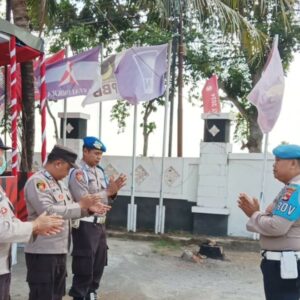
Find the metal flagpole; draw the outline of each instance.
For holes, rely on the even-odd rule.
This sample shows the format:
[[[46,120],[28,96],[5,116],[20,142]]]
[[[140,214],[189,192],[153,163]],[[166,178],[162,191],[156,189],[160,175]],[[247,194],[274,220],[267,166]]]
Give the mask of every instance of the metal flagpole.
[[[100,101],[99,104],[99,136],[101,139],[102,131],[102,101]],[[100,53],[101,57],[100,58],[100,75],[102,71],[101,71],[103,60],[103,44],[101,44],[101,48]]]
[[[133,136],[133,142],[132,163],[132,169],[131,173],[132,177],[131,186],[131,201],[129,205],[128,203],[127,220],[127,230],[130,231],[136,232],[136,224],[137,206],[134,202],[135,182],[135,175],[136,155],[136,144],[137,124],[137,104],[134,105],[134,109]]]
[[[261,184],[260,200],[260,204],[264,203],[265,199],[264,198],[265,194],[264,196],[265,183],[266,179],[267,159],[267,155],[268,139],[269,134],[268,133],[265,135],[264,152],[263,169],[263,174]]]
[[[172,41],[169,41],[168,46],[168,60],[167,79],[166,90],[165,107],[164,120],[163,141],[162,154],[161,167],[161,171],[160,192],[159,205],[156,206],[155,232],[156,234],[159,233],[164,233],[165,217],[165,206],[163,206],[163,202],[164,180],[164,168],[165,158],[166,146],[167,126],[167,122],[169,103],[169,95],[170,77],[171,57]]]
[[[261,210],[265,208],[265,198],[264,200],[265,194],[264,196],[265,186],[266,177],[267,167],[267,157],[268,139],[269,135],[268,132],[265,136],[264,147],[264,153],[263,164],[262,177],[260,193],[259,199],[260,207]],[[254,240],[258,240],[259,238],[259,234],[257,233],[253,233],[253,238]]]
[[[67,98],[64,98],[64,105],[63,122],[63,146],[66,146],[66,135],[67,119]],[[65,56],[67,59],[68,55],[68,46],[66,46],[65,52]]]

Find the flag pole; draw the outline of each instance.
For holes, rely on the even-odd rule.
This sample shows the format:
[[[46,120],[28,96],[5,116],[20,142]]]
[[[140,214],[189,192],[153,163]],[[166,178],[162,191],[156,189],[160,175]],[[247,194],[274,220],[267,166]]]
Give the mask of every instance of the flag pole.
[[[63,122],[63,146],[66,146],[66,134],[67,118],[67,98],[64,98],[64,105]],[[68,55],[68,46],[66,46],[65,51],[65,56],[67,59]]]
[[[269,134],[268,133],[265,135],[264,150],[263,168],[263,174],[262,178],[261,185],[260,199],[259,199],[261,204],[264,203],[265,199],[264,198],[265,194],[264,196],[265,182],[266,178],[267,160],[267,156],[268,138]]]
[[[133,141],[132,160],[132,164],[131,173],[132,177],[131,184],[131,200],[129,205],[128,203],[127,220],[127,231],[131,231],[136,232],[136,220],[137,206],[134,202],[135,198],[134,199],[135,187],[135,176],[136,156],[136,145],[137,125],[137,104],[135,104],[134,107],[134,111],[133,132]]]
[[[102,101],[100,101],[99,104],[99,136],[101,139],[102,131]],[[100,57],[101,55],[100,60],[100,75],[102,71],[101,71],[103,60],[103,44],[101,44]]]
[[[171,61],[172,41],[169,41],[168,46],[168,56],[167,79],[166,87],[165,108],[164,118],[163,141],[162,151],[161,166],[160,189],[160,193],[159,204],[156,208],[155,231],[156,235],[158,233],[164,233],[165,217],[165,207],[163,204],[164,182],[164,171],[165,159],[166,145],[167,127],[167,123],[169,104],[170,71],[171,63]]]
[[[264,144],[264,148],[263,165],[262,176],[260,192],[259,200],[260,206],[260,210],[266,209],[265,208],[265,196],[264,192],[265,190],[265,186],[267,167],[267,157],[268,139],[269,135],[267,132],[265,135]],[[259,238],[259,234],[257,233],[253,233],[253,238],[254,240],[258,240]]]

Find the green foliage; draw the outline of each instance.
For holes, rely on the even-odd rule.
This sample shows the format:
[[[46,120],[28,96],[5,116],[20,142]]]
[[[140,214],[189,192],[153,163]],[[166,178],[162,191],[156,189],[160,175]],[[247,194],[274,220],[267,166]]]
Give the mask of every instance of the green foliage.
[[[129,112],[129,108],[130,104],[126,101],[120,100],[118,100],[116,104],[112,107],[111,114],[111,120],[116,120],[119,128],[118,133],[124,132],[125,131],[126,123],[126,118],[129,117],[130,113]]]
[[[193,104],[199,104],[199,81],[208,78],[214,73],[219,76],[219,86],[225,95],[224,99],[231,102],[239,111],[236,122],[235,140],[250,145],[247,141],[253,139],[256,122],[257,110],[247,101],[246,97],[261,75],[274,35],[279,33],[279,48],[285,70],[287,70],[293,58],[293,53],[299,49],[300,34],[299,17],[293,9],[293,1],[284,0],[256,1],[208,1],[196,0],[186,1],[150,0],[135,0],[117,1],[113,0],[77,1],[63,0],[58,2],[53,21],[49,23],[47,33],[52,39],[51,51],[57,51],[69,43],[74,53],[85,50],[103,42],[107,54],[134,46],[151,45],[165,43],[172,38],[177,39],[177,30],[180,11],[183,17],[184,30],[183,34],[185,45],[185,68],[184,79],[189,88],[189,98]],[[111,114],[111,119],[117,121],[120,133],[125,130],[129,105],[125,102],[118,102],[114,107]],[[156,125],[150,119],[148,113],[155,113],[158,103],[154,102],[150,104],[143,104],[143,118],[144,138],[154,132]],[[256,135],[254,139],[259,139],[263,136]],[[253,148],[255,152],[261,149]],[[176,58],[173,63],[177,65]]]
[[[232,102],[235,107],[239,110],[236,121],[236,129],[234,135],[234,141],[240,141],[249,148],[250,151],[261,151],[259,147],[253,146],[253,144],[259,145],[256,139],[262,139],[262,134],[257,135],[257,131],[260,131],[256,122],[257,114],[256,108],[249,103],[246,97],[259,79],[268,54],[275,34],[279,34],[279,49],[285,71],[287,70],[293,58],[293,53],[299,49],[300,36],[299,35],[300,26],[298,21],[299,17],[293,9],[286,8],[286,14],[282,14],[277,1],[268,1],[268,5],[264,6],[263,11],[258,7],[253,7],[251,3],[245,4],[244,7],[240,7],[240,13],[260,31],[265,41],[265,46],[262,53],[263,60],[259,57],[253,58],[251,54],[248,50],[248,45],[251,41],[247,36],[242,34],[235,36],[224,34],[213,26],[209,26],[215,22],[209,16],[203,23],[203,30],[200,32],[196,29],[185,33],[186,39],[187,56],[186,57],[186,69],[188,72],[185,77],[186,82],[193,86],[190,90],[190,98],[195,100],[198,96],[197,91],[197,82],[200,78],[207,79],[214,73],[218,75],[219,79],[219,86],[227,96],[223,98]],[[198,21],[192,20],[190,27],[197,28],[193,23]]]

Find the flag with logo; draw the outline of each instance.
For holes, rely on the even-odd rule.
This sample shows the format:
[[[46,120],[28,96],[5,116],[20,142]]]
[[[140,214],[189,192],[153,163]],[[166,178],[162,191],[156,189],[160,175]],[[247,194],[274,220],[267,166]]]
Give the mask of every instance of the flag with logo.
[[[263,72],[261,77],[247,97],[252,104],[256,106],[258,113],[258,117],[257,121],[259,126],[263,133],[267,133],[271,131],[275,124],[280,114],[282,101],[284,92],[284,73],[280,56],[278,49],[278,36],[275,36],[273,43],[273,45]]]
[[[207,80],[202,90],[202,96],[204,113],[220,113],[221,109],[220,106],[220,102],[218,84],[218,79],[217,75],[212,75],[210,79]]]
[[[21,68],[20,63],[17,63],[17,79],[16,88],[18,104],[17,106],[19,111],[23,110],[22,109],[22,83]],[[36,101],[40,101],[39,87],[39,60],[37,59],[38,60],[34,60],[33,64],[34,72],[34,87],[35,99]],[[63,59],[65,55],[64,50],[61,50],[49,57],[45,60],[46,67]],[[1,68],[0,79],[3,86],[3,87],[4,88],[0,87],[0,99],[4,99],[5,95],[4,82],[4,68]],[[8,73],[6,83],[7,81],[6,87],[7,85],[7,94],[8,94],[7,98],[10,99],[10,75],[9,77],[10,70],[10,66],[7,66]],[[1,108],[1,103],[0,106]]]
[[[52,64],[46,68],[46,79],[48,98],[50,100],[55,100],[70,97],[88,94],[93,85],[95,78],[101,83],[100,67],[98,62],[100,47],[97,47],[87,51]]]
[[[40,69],[40,64],[39,60],[35,60],[33,64],[34,72],[34,78],[35,76],[34,85],[35,99],[36,101],[40,101],[39,85],[40,79],[39,81],[40,73],[39,75]],[[46,58],[45,62],[46,68],[53,64],[58,62],[64,59],[65,57],[65,50],[63,49],[61,50],[60,50],[49,57]]]
[[[102,63],[101,67],[102,81],[102,85],[96,81],[94,87],[84,100],[82,104],[84,105],[107,100],[125,99],[131,103],[135,104],[141,101],[148,101],[162,95],[165,90],[164,76],[167,69],[167,44],[155,46],[134,47],[117,54],[111,56]]]

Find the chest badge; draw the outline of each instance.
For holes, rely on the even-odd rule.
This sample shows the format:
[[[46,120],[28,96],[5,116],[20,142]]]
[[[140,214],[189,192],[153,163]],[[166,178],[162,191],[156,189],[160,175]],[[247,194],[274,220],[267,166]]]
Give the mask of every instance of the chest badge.
[[[8,209],[6,207],[2,207],[0,210],[0,212],[3,216],[4,215],[7,213]]]

